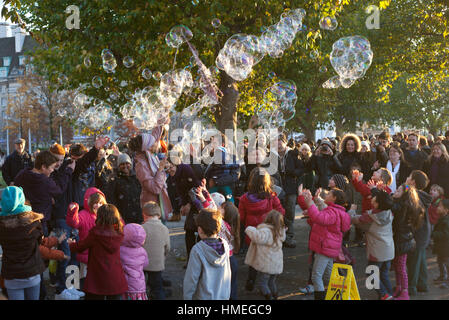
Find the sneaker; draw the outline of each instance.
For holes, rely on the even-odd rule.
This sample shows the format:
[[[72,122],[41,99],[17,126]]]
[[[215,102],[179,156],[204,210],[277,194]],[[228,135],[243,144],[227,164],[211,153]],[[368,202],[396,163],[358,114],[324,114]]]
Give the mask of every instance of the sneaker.
[[[387,293],[387,295],[386,293],[383,297],[382,296],[380,300],[392,300],[393,298],[393,296],[392,296]]]
[[[81,298],[77,295],[75,295],[71,293],[68,289],[66,289],[60,293],[55,295],[55,300],[78,300]]]
[[[407,289],[403,289],[399,295],[394,299],[397,300],[410,300],[409,295],[409,293]]]
[[[300,292],[306,295],[313,294],[314,292],[314,288],[312,284],[310,284],[303,288],[300,288],[299,291]]]
[[[76,289],[72,286],[73,287],[68,288],[69,292],[73,295],[75,295],[81,298],[85,296],[85,293],[81,291]]]

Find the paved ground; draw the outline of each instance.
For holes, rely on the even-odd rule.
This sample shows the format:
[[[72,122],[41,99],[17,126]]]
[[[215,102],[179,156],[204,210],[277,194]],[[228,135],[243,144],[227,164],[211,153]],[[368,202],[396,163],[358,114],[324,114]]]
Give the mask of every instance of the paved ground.
[[[308,276],[308,254],[307,247],[309,227],[305,219],[299,219],[301,215],[298,207],[298,210],[294,226],[296,235],[297,244],[297,248],[284,248],[284,272],[278,279],[279,298],[283,300],[304,300],[313,299],[313,296],[306,296],[300,293],[298,289],[306,284]],[[182,284],[185,271],[183,267],[185,264],[186,252],[185,248],[183,224],[184,217],[181,222],[169,222],[167,225],[170,230],[171,245],[172,249],[166,261],[166,270],[164,273],[164,278],[171,280],[173,295],[168,300],[183,300],[182,288]],[[372,290],[365,289],[365,281],[366,253],[365,248],[353,247],[348,250],[355,256],[357,261],[354,269],[360,295],[362,300],[373,300],[377,299],[377,294]],[[420,293],[416,296],[412,297],[413,300],[444,300],[449,299],[449,289],[441,289],[433,284],[432,279],[438,276],[438,268],[435,257],[431,253],[429,248],[428,253],[429,287],[430,291],[427,293]],[[246,281],[248,267],[243,263],[244,259],[244,253],[236,256],[239,262],[239,266],[238,283],[239,291],[238,295],[239,299],[252,300],[263,299],[255,290],[252,292],[248,292],[244,289]],[[390,278],[394,287],[395,281],[394,276],[394,272],[390,272]],[[49,298],[53,299],[53,290],[48,286]]]

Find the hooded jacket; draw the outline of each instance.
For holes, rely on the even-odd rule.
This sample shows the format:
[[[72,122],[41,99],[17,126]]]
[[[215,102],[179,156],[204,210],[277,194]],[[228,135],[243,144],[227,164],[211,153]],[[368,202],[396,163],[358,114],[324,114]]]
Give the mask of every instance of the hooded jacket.
[[[90,188],[86,190],[84,197],[84,209],[79,212],[79,206],[75,203],[75,207],[72,211],[69,206],[67,210],[66,223],[71,227],[79,230],[79,240],[81,241],[87,238],[89,232],[95,225],[96,218],[96,214],[90,211],[88,203],[89,198],[92,194],[99,193],[104,196],[102,192],[96,188]],[[77,253],[77,260],[83,263],[88,264],[88,250]]]
[[[27,168],[19,172],[14,181],[14,184],[23,188],[26,199],[30,201],[32,207],[34,212],[38,212],[44,215],[43,221],[48,221],[51,217],[53,201],[53,198],[60,196],[67,187],[67,185],[72,174],[72,169],[67,167],[67,169],[58,181],[59,185],[52,179],[43,174],[33,172],[31,168]]]
[[[430,242],[431,229],[428,212],[428,207],[429,209],[432,199],[430,195],[422,190],[418,190],[418,194],[419,198],[425,209],[425,216],[422,225],[419,229],[415,231],[416,248],[421,249],[426,249]]]
[[[356,216],[352,221],[365,231],[367,244],[366,246],[367,250],[367,257],[369,261],[380,262],[389,261],[393,260],[395,253],[392,225],[393,217],[391,210],[378,211],[374,210],[366,212],[360,216]]]
[[[309,242],[309,249],[316,253],[332,258],[338,257],[342,245],[343,233],[349,230],[351,226],[350,217],[343,207],[333,203],[329,203],[325,209],[319,211],[315,205],[311,205],[308,209],[309,218],[307,221],[311,227]]]
[[[98,295],[117,295],[122,294],[128,291],[128,287],[120,257],[120,246],[124,236],[120,233],[102,226],[95,226],[89,232],[87,237],[79,242],[70,244],[70,251],[80,253],[89,251],[89,257],[87,265],[88,270],[83,289],[85,292]]]
[[[170,240],[169,231],[167,227],[162,223],[160,219],[148,219],[142,226],[146,233],[146,238],[143,246],[146,251],[149,258],[149,264],[144,267],[144,271],[151,271],[156,272],[165,270],[165,259],[168,254],[170,250]]]
[[[143,269],[148,263],[148,256],[146,251],[142,246],[145,241],[146,237],[145,231],[141,225],[133,223],[125,225],[124,230],[124,237],[120,247],[120,257],[122,265],[128,285],[128,292],[133,293],[137,293],[146,292],[146,284]]]
[[[283,270],[283,259],[282,242],[285,241],[286,235],[285,229],[282,229],[282,233],[277,239],[276,243],[274,242],[273,233],[273,226],[268,224],[262,223],[255,228],[251,226],[246,228],[245,232],[251,240],[251,243],[245,258],[245,264],[249,265],[258,271],[269,274],[281,274]]]
[[[400,199],[394,199],[392,210],[394,217],[392,225],[393,229],[393,237],[395,245],[395,255],[398,256],[409,253],[410,251],[414,250],[416,244],[414,238],[414,229],[411,221],[407,213],[407,209],[404,205]]]
[[[204,239],[193,246],[190,255],[188,264],[183,283],[183,290],[184,300],[229,300],[231,287],[231,272],[229,256],[229,248],[227,244],[223,239],[218,238],[216,239]],[[218,251],[208,244],[208,240],[220,246]]]
[[[3,278],[8,280],[15,279],[22,279],[31,277],[45,272],[45,265],[40,252],[39,246],[43,237],[42,227],[40,220],[43,219],[43,215],[30,211],[12,215],[4,216],[0,216],[0,245],[3,251],[2,258],[2,263],[1,274]]]
[[[277,196],[273,195],[267,199],[259,198],[257,194],[245,193],[240,199],[238,208],[241,222],[241,225],[246,227],[251,226],[255,227],[262,223],[268,213],[272,210],[276,210],[285,215],[285,211],[280,202]],[[245,242],[249,245],[251,241],[247,235],[245,238]]]

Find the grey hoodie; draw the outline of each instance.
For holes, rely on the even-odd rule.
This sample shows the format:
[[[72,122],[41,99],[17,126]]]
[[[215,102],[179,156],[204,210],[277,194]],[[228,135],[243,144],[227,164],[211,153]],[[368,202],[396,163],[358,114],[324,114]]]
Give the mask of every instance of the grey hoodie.
[[[183,285],[184,300],[229,300],[230,296],[231,282],[231,273],[229,257],[229,248],[227,243],[220,238],[217,239],[223,244],[223,254],[220,254],[213,248],[204,241],[200,241],[193,247],[191,251]]]

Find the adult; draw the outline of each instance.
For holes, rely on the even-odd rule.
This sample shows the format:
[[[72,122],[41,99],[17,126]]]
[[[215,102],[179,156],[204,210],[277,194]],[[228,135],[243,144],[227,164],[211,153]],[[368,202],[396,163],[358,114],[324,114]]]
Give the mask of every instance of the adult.
[[[197,241],[195,233],[197,230],[197,226],[194,219],[198,212],[198,208],[196,208],[189,193],[194,188],[201,186],[201,181],[197,176],[191,166],[192,165],[181,163],[181,157],[171,153],[169,160],[170,160],[168,171],[169,174],[173,179],[175,183],[176,193],[178,197],[181,215],[186,216],[185,223],[184,223],[186,251],[189,258],[190,254],[190,251]]]
[[[99,151],[97,158],[95,162],[95,187],[105,192],[108,185],[114,173],[113,165],[112,164],[108,157],[109,155],[109,150],[105,150],[103,147]],[[119,155],[118,149],[115,149],[114,152],[118,157],[118,153]],[[122,212],[119,210],[120,214]]]
[[[300,158],[303,163],[303,167],[304,167],[306,172],[303,177],[303,184],[304,188],[309,190],[313,190],[314,178],[314,172],[307,169],[311,167],[311,161],[312,153],[309,144],[305,143],[303,143],[299,148],[299,150]]]
[[[368,141],[361,141],[360,160],[359,164],[360,168],[368,182],[372,175],[372,171],[371,169],[375,161],[376,154],[371,150],[370,145]]]
[[[432,134],[428,134],[427,139],[428,144],[430,148],[431,148],[434,142],[434,136]]]
[[[4,279],[8,294],[10,300],[38,300],[40,291],[41,275],[45,269],[45,265],[39,250],[39,245],[43,236],[42,227],[40,221],[44,216],[33,212],[30,206],[25,205],[25,197],[21,188],[12,186],[6,188],[2,193],[0,217],[0,244],[3,250],[1,275]]]
[[[24,139],[17,139],[14,145],[15,151],[7,157],[2,167],[2,175],[5,182],[7,186],[14,185],[14,180],[17,174],[22,170],[26,168],[33,168],[33,163],[31,155],[25,150],[25,143],[26,143]]]
[[[423,167],[423,171],[426,173],[430,180],[429,186],[436,184],[440,186],[444,189],[446,198],[449,196],[449,156],[446,148],[443,143],[434,143],[431,150],[431,154],[424,164]]]
[[[14,185],[22,187],[26,198],[29,201],[34,212],[38,212],[44,215],[42,223],[43,232],[46,237],[49,235],[49,231],[47,223],[51,219],[52,207],[54,201],[54,197],[61,195],[71,177],[73,170],[73,166],[64,171],[64,176],[59,180],[62,185],[58,185],[50,176],[58,162],[58,159],[49,151],[43,151],[38,154],[33,169],[28,168],[21,170],[14,180]]]
[[[409,133],[407,141],[408,141],[408,145],[406,149],[404,149],[404,156],[405,160],[410,164],[411,170],[422,170],[424,162],[428,159],[428,155],[423,151],[419,148],[420,138],[419,134],[415,133]]]
[[[298,186],[302,183],[302,177],[304,173],[304,166],[299,157],[299,152],[296,148],[292,149],[287,144],[287,140],[285,134],[281,134],[278,138],[278,151],[280,158],[280,171],[282,183],[282,187],[285,194],[283,201],[283,206],[285,210],[284,222],[287,228],[286,235],[286,239],[283,245],[289,248],[296,248],[296,242],[294,239],[294,228],[295,212]]]
[[[107,202],[115,205],[119,211],[126,225],[127,224],[132,223],[143,224],[143,218],[140,202],[141,186],[133,169],[133,163],[129,155],[125,153],[119,154],[117,159],[118,167],[118,171],[110,180],[106,189]]]
[[[385,167],[388,160],[388,153],[390,146],[391,138],[389,132],[385,131],[384,131],[378,136],[375,149],[376,158],[375,167]]]
[[[350,171],[351,165],[355,162],[360,163],[361,160],[360,155],[361,147],[361,143],[360,138],[356,135],[351,133],[347,133],[343,138],[339,146],[339,153],[337,157],[341,165],[340,169],[340,173],[347,177],[351,177]]]
[[[323,139],[311,159],[311,165],[310,169],[315,171],[316,179],[315,188],[327,188],[329,183],[329,179],[335,174],[339,172],[341,165],[337,157],[332,150],[332,143],[328,140]]]
[[[168,162],[167,158],[160,160],[157,155],[159,148],[159,143],[162,132],[162,125],[169,123],[169,117],[167,120],[163,119],[159,120],[158,126],[153,129],[151,133],[144,133],[129,140],[129,147],[131,151],[135,152],[135,167],[136,175],[141,185],[142,189],[140,197],[141,208],[147,201],[154,201],[160,205],[162,212],[161,220],[164,222],[168,219],[173,210],[171,204],[168,194],[166,182],[167,176],[165,170],[167,166]]]
[[[445,139],[442,140],[442,142],[446,148],[447,151],[449,148],[449,130],[445,132]]]
[[[390,147],[389,154],[389,158],[386,168],[391,172],[392,176],[392,182],[389,187],[390,187],[392,193],[394,193],[398,187],[404,183],[412,170],[411,169],[408,163],[404,158],[404,154],[398,142],[394,142]]]
[[[431,147],[428,142],[427,138],[423,136],[420,136],[419,143],[421,150],[423,151],[427,154],[427,158],[430,155],[431,151]]]
[[[77,202],[81,209],[84,205],[85,184],[83,177],[87,174],[90,167],[97,157],[99,150],[103,148],[109,140],[109,138],[103,137],[99,137],[95,142],[94,146],[88,151],[84,152],[85,147],[82,145],[72,145],[69,150],[70,154],[67,156],[66,149],[56,143],[50,148],[50,152],[58,158],[58,162],[53,173],[49,176],[55,181],[59,181],[63,179],[70,167],[74,168],[71,178],[68,182],[67,186],[61,195],[54,197],[55,203],[53,206],[52,213],[53,224],[58,232],[63,232],[67,234],[67,238],[71,237],[76,238],[78,234],[76,230],[67,225],[66,221],[67,209],[71,202]],[[66,260],[58,262],[56,274],[56,294],[59,295],[66,289],[66,277],[65,270],[68,264],[78,264],[75,258],[75,254],[71,255],[67,239],[60,244],[58,248],[63,251],[65,255],[73,257],[70,262]]]

